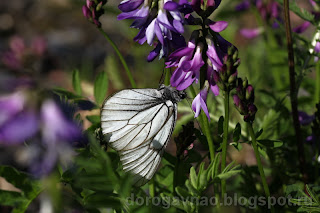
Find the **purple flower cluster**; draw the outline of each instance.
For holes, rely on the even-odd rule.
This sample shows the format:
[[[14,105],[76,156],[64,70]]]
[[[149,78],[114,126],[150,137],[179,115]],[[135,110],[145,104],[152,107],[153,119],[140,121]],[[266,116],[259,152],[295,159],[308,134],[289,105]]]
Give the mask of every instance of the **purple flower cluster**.
[[[224,39],[219,33],[227,27],[228,23],[223,21],[215,22],[208,20],[206,22],[211,32],[204,38],[200,36],[199,31],[195,31],[192,35],[187,47],[181,48],[175,51],[168,57],[166,62],[167,68],[172,67],[176,67],[176,68],[170,80],[171,85],[175,87],[179,90],[183,90],[189,87],[193,83],[199,83],[201,72],[209,84],[193,99],[192,107],[195,112],[195,118],[199,115],[201,109],[203,109],[209,120],[210,119],[206,103],[206,97],[210,88],[214,95],[219,95],[219,87],[218,83],[220,79],[219,75],[227,73],[228,67],[226,63],[230,57],[228,57],[228,50],[234,46]],[[233,70],[227,74],[232,75],[236,74],[236,66],[232,63]],[[205,56],[203,53],[205,50]]]
[[[104,14],[104,11],[102,7],[107,3],[107,0],[86,0],[86,5],[83,5],[82,10],[83,14],[87,19],[98,27],[101,27],[101,23],[99,20],[100,16]]]
[[[244,115],[244,121],[247,122],[253,122],[257,111],[257,107],[254,104],[254,98],[255,98],[254,94],[254,90],[252,86],[253,85],[248,84],[248,83],[247,79],[243,80],[240,78],[238,78],[237,81],[236,93],[233,97],[234,104],[241,115]]]
[[[183,25],[185,22],[184,15],[193,12],[187,0],[182,0],[178,3],[171,0],[148,1],[146,0],[125,0],[120,3],[119,8],[123,12],[118,16],[118,20],[129,19],[133,19],[134,21],[131,26],[140,30],[134,40],[142,44],[146,42],[151,46],[155,46],[154,50],[151,51],[148,57],[148,61],[152,61],[158,56],[160,58],[168,56],[169,52],[180,47],[185,46],[185,40],[181,34],[185,31]],[[158,41],[154,41],[156,37]]]
[[[1,60],[4,65],[8,68],[14,70],[19,70],[23,68],[25,68],[25,65],[28,61],[30,64],[30,59],[42,57],[46,51],[47,49],[47,44],[45,40],[41,37],[36,37],[34,38],[29,46],[26,43],[21,37],[16,36],[11,39],[9,43],[10,49],[2,54],[1,56]]]
[[[320,104],[317,104],[316,106],[317,110],[313,115],[309,115],[305,112],[303,111],[299,111],[299,121],[302,126],[309,126],[311,123],[312,125],[312,134],[310,135],[306,138],[306,142],[310,143],[310,144],[314,145],[319,141],[320,137]]]
[[[28,147],[22,146],[26,149],[23,150],[28,153],[25,161],[28,162],[31,170],[36,176],[40,176],[49,172],[53,169],[59,159],[64,158],[72,153],[71,143],[80,141],[82,137],[81,127],[66,116],[56,102],[51,99],[47,99],[38,104],[33,93],[25,91],[20,91],[9,95],[0,97],[0,145],[4,146],[23,145],[24,143],[28,143]]]
[[[257,8],[258,11],[262,19],[269,24],[274,28],[278,28],[279,26],[278,22],[282,22],[280,5],[275,1],[271,0],[266,2],[262,0],[245,0],[238,4],[235,9],[238,11],[241,11],[248,10],[251,6],[252,5]],[[249,39],[255,38],[263,32],[263,29],[259,27],[259,28],[248,29],[246,28],[240,30],[240,34]]]

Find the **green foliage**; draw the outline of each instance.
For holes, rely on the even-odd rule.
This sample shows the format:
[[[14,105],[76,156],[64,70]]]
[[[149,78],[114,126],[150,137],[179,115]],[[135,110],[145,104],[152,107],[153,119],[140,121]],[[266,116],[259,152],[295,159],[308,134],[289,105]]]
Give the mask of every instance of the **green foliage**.
[[[75,69],[72,74],[72,82],[73,88],[75,92],[77,95],[81,95],[82,91],[81,90],[81,82],[80,77],[79,70]]]
[[[41,186],[38,181],[33,180],[30,176],[22,172],[20,172],[14,168],[9,166],[0,166],[0,177],[4,178],[21,192],[10,191],[0,190],[0,205],[11,206],[13,207],[12,213],[20,213],[25,212],[28,207],[33,200],[39,195],[42,190]]]
[[[96,102],[98,106],[101,106],[103,102],[106,97],[107,92],[108,88],[108,78],[106,72],[100,72],[97,76],[94,85],[94,95]]]
[[[305,185],[306,192],[304,192],[303,188],[305,187],[302,185],[303,186],[296,184],[295,185],[291,185],[286,187],[286,194],[288,195],[292,195],[293,193],[293,199],[292,197],[289,201],[296,206],[298,206],[297,212],[320,212],[320,194],[318,194],[317,195],[315,191],[316,189],[318,193],[320,192],[320,187],[315,186],[311,189],[309,185]]]

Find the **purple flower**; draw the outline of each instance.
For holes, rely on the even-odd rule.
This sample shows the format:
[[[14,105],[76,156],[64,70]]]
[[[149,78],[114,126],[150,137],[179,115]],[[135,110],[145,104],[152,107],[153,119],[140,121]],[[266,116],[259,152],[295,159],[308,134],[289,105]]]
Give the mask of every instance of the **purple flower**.
[[[45,53],[46,49],[46,44],[45,40],[41,37],[36,37],[32,42],[30,46],[27,46],[22,38],[18,37],[19,36],[14,36],[10,41],[9,43],[10,49],[2,54],[1,55],[1,60],[4,65],[13,70],[19,70],[29,65],[30,67],[30,58],[35,59],[36,57],[40,57]],[[25,60],[26,58],[29,59],[29,60]],[[24,63],[27,62],[29,63]]]
[[[213,31],[218,33],[226,29],[228,25],[228,22],[224,21],[220,21],[216,22],[213,22],[209,24],[209,26]]]
[[[47,144],[55,145],[60,142],[71,142],[81,138],[81,128],[72,121],[68,120],[63,114],[61,110],[53,100],[47,100],[42,104],[41,111],[41,118],[43,127],[42,128],[43,141]]]
[[[138,35],[133,39],[141,44],[147,42],[150,46],[154,45],[155,37],[158,41],[154,50],[149,53],[148,61],[153,61],[159,54],[159,58],[166,57],[171,50],[177,46],[179,48],[186,45],[181,35],[184,31],[184,16],[180,13],[186,13],[191,12],[189,3],[185,0],[180,0],[179,4],[170,0],[159,1],[158,8],[154,7],[150,8],[147,2],[143,3],[145,1],[137,0],[131,1],[125,0],[120,3],[119,8],[122,12],[118,17],[118,20],[129,19],[135,19],[131,26],[140,30]]]
[[[196,83],[200,77],[200,69],[204,64],[202,57],[202,53],[203,45],[199,43],[197,47],[193,42],[189,42],[188,47],[179,49],[170,55],[167,64],[167,68],[170,67],[175,66],[177,67],[172,76],[170,80],[171,85],[175,87],[179,90],[183,90],[190,86],[196,79]]]
[[[11,145],[22,143],[26,140],[32,138],[38,130],[38,124],[39,126],[38,118],[35,112],[31,109],[27,109],[25,101],[25,98],[22,93],[15,93],[11,95],[5,96],[0,98],[0,143],[4,144]]]
[[[293,32],[300,33],[302,33],[306,31],[311,24],[310,22],[306,21],[304,22],[302,22],[304,23],[298,26],[293,29]]]
[[[99,28],[101,27],[101,24],[99,20],[100,16],[103,15],[104,11],[103,8],[102,10],[103,5],[107,3],[107,0],[86,0],[86,5],[83,6],[82,9],[83,14],[88,20],[94,24]]]
[[[213,37],[208,36],[206,39],[208,46],[207,52],[206,53],[212,65],[212,66],[215,71],[221,71],[224,63],[224,58],[227,56],[228,52],[228,48],[232,46],[232,45],[221,36],[218,33],[215,35],[216,39],[211,38]]]
[[[271,23],[272,28],[279,28],[279,26],[278,22],[283,22],[280,10],[281,10],[280,6],[276,1],[272,1],[254,0],[251,4],[255,5],[263,20],[267,23]],[[246,29],[240,30],[240,33],[245,37],[250,39],[255,37],[261,34],[262,30],[263,29]],[[249,0],[245,0],[238,4],[235,9],[238,11],[246,10],[249,9],[250,5],[250,1]]]
[[[210,121],[210,117],[206,103],[207,96],[208,92],[208,90],[209,89],[205,88],[204,89],[200,91],[200,92],[194,99],[192,103],[192,108],[195,113],[195,117],[198,117],[200,113],[201,109],[202,109],[208,118],[209,122]]]
[[[212,66],[208,66],[207,73],[207,77],[210,87],[211,90],[215,96],[218,96],[220,92],[217,83],[219,79],[218,72],[215,70],[214,70]]]
[[[129,12],[136,9],[141,6],[141,4],[145,1],[143,0],[124,0],[126,1],[122,1],[119,5],[118,8],[123,12]]]
[[[35,176],[39,177],[47,174],[54,168],[58,161],[63,162],[71,158],[73,153],[72,146],[75,142],[79,142],[82,138],[81,127],[66,117],[61,108],[51,99],[47,99],[43,102],[37,104],[38,99],[33,100],[31,101],[29,97],[30,94],[25,91],[24,93],[20,92],[13,93],[12,95],[0,97],[0,145],[18,145],[27,142],[29,146],[21,146],[21,151],[24,156],[25,162],[22,162],[31,168],[30,170]],[[41,105],[41,112],[37,111],[35,106]]]
[[[256,28],[252,29],[241,29],[240,32],[241,35],[248,39],[252,39],[260,35],[263,31],[263,29],[261,28]]]
[[[238,11],[241,11],[249,9],[250,5],[250,4],[249,0],[245,0],[243,1],[237,5],[236,5],[235,9]]]
[[[315,118],[315,116],[314,115],[310,116],[306,113],[302,111],[299,111],[298,114],[300,124],[304,126],[307,125],[311,124],[312,122]]]

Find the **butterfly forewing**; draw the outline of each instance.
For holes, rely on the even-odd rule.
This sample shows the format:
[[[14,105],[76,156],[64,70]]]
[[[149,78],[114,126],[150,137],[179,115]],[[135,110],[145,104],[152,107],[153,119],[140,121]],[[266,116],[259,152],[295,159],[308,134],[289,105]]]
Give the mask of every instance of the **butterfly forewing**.
[[[101,126],[103,134],[109,139],[109,145],[120,154],[120,159],[122,163],[124,171],[133,173],[135,185],[140,186],[144,184],[151,179],[160,163],[162,154],[169,140],[175,125],[177,113],[177,104],[170,100],[164,99],[164,90],[150,89],[132,89],[130,90],[123,90],[108,98],[103,105],[101,112]]]

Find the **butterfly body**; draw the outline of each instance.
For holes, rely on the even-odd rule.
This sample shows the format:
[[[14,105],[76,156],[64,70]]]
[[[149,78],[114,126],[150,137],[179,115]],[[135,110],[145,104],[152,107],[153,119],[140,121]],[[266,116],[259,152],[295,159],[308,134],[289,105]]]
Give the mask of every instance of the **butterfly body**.
[[[124,171],[129,172],[134,175],[134,181],[135,185],[139,186],[143,185],[152,178],[160,163],[163,152],[172,134],[177,118],[177,103],[183,99],[186,95],[184,91],[179,91],[172,87],[161,85],[159,89],[127,89],[114,94],[105,101],[102,107],[101,114],[101,124],[102,132],[107,138],[109,146],[118,151]]]

